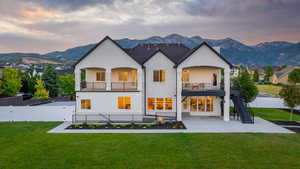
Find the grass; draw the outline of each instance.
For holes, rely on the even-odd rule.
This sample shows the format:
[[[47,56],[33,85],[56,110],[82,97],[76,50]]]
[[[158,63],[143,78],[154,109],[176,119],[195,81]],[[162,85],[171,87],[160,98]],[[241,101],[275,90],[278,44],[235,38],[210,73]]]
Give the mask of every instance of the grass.
[[[278,109],[268,108],[251,108],[254,113],[254,115],[262,118],[266,120],[273,120],[288,121],[290,118],[290,113],[287,111],[282,110]],[[300,121],[300,115],[293,114],[293,120],[298,121]]]
[[[259,92],[260,93],[265,93],[270,95],[274,97],[279,97],[279,93],[282,87],[281,86],[271,85],[257,85]]]
[[[181,133],[159,134],[51,134],[45,133],[50,129],[55,127],[60,123],[46,122],[18,122],[14,123],[0,123],[0,169],[62,169],[117,169],[119,168],[142,169],[191,169],[195,168],[224,169],[232,168],[245,169],[252,169],[256,168],[263,169],[280,169],[285,168],[294,169],[298,169],[300,165],[299,155],[300,153],[300,135],[294,134],[220,134],[216,133],[212,134],[195,134]]]

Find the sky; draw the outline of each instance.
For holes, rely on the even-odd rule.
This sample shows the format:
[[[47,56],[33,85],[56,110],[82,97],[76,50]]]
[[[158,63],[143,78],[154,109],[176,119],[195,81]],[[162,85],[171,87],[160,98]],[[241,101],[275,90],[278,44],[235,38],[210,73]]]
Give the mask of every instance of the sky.
[[[200,36],[204,38],[217,39],[232,38],[248,45],[253,45],[269,41],[281,41],[300,42],[300,0],[0,0],[0,53],[17,52],[30,52],[45,53],[55,51],[64,50],[73,47],[97,42],[107,35],[115,39],[129,38],[132,39],[141,39],[153,36],[165,36],[173,33],[177,33],[186,36]]]

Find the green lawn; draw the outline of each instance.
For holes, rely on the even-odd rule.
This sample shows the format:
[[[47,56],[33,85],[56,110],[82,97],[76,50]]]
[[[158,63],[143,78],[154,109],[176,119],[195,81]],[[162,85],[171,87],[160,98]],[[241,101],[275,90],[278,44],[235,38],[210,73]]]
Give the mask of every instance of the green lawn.
[[[0,169],[86,169],[116,169],[120,168],[152,169],[178,169],[206,168],[212,169],[219,168],[230,169],[234,168],[239,169],[281,169],[285,168],[292,169],[299,169],[300,163],[299,157],[300,151],[300,134],[185,134],[181,133],[165,134],[51,134],[45,133],[50,129],[58,125],[60,123],[32,122],[20,122],[18,123],[0,123]]]
[[[288,121],[290,118],[290,113],[286,111],[278,109],[266,108],[251,108],[253,111],[255,116],[257,116],[267,120],[277,120]],[[300,115],[293,114],[293,120],[296,121],[300,121]]]
[[[274,97],[279,97],[279,93],[282,87],[281,86],[271,85],[257,85],[259,92],[260,93],[266,93]]]

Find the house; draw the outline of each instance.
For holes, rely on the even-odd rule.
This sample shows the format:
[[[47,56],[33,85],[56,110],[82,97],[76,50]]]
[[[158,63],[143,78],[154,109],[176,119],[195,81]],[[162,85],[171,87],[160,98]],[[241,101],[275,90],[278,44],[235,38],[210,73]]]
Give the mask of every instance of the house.
[[[119,120],[130,119],[140,119],[146,116],[154,116],[162,119],[167,118],[180,121],[186,116],[210,116],[219,117],[225,121],[230,121],[230,116],[229,112],[230,106],[230,72],[232,65],[213,48],[205,42],[194,48],[190,49],[181,44],[142,44],[130,49],[124,49],[116,42],[107,36],[82,57],[75,65],[75,70],[76,110],[74,118],[88,118],[96,121],[100,118],[118,118]]]
[[[233,77],[238,77],[240,72],[240,66],[238,65],[233,65],[233,66],[231,70],[230,76]]]
[[[287,85],[292,84],[288,81],[288,77],[289,73],[290,73],[295,69],[299,69],[300,67],[294,66],[289,66],[287,67],[282,69],[276,72],[272,75],[270,80],[272,84],[280,84]]]

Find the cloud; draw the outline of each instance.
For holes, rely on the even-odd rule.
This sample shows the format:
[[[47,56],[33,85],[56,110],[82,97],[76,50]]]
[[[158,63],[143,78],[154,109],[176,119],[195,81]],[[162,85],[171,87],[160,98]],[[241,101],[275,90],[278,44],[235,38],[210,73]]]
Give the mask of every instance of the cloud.
[[[117,1],[122,1],[120,0],[22,0],[20,1],[28,2],[32,2],[40,5],[44,7],[44,8],[53,9],[58,9],[68,11],[72,11],[81,9],[86,7],[90,7],[96,5],[111,5],[115,3]],[[123,3],[129,0],[122,0]]]
[[[300,0],[228,0],[224,1],[216,0],[0,0],[0,32],[1,42],[9,41],[6,47],[20,51],[28,51],[32,50],[44,52],[54,50],[60,50],[64,48],[96,42],[107,34],[114,38],[143,38],[155,35],[164,36],[171,33],[180,33],[184,35],[199,35],[205,38],[221,38],[230,37],[251,44],[261,41],[280,40],[299,41],[300,37],[300,15],[298,11],[300,10]],[[32,48],[34,45],[25,44],[30,40],[30,44],[36,43],[38,48]],[[1,45],[0,53],[4,50]],[[15,40],[15,46],[12,45]]]

